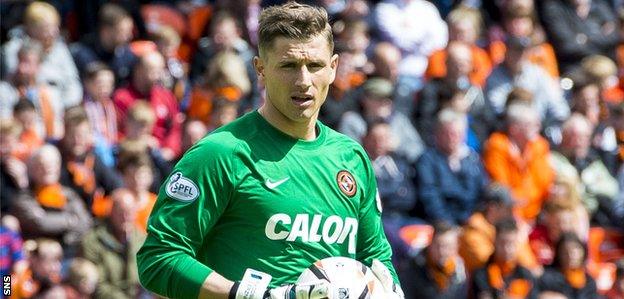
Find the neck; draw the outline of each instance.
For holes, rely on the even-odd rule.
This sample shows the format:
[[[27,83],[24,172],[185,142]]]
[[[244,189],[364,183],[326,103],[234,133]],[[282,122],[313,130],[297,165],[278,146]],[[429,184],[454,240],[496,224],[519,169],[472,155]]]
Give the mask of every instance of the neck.
[[[284,133],[294,138],[306,140],[313,140],[317,137],[316,130],[316,121],[318,116],[318,112],[312,117],[307,120],[300,122],[292,121],[286,117],[280,112],[267,100],[264,105],[257,110],[263,118],[273,126]]]

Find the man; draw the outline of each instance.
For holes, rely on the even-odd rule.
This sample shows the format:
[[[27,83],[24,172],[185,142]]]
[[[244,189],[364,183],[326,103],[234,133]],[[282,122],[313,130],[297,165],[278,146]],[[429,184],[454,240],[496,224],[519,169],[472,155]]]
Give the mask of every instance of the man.
[[[573,180],[581,184],[580,188],[583,204],[591,216],[602,215],[607,215],[609,211],[599,211],[611,206],[608,203],[612,202],[620,191],[617,180],[610,174],[608,169],[602,161],[598,153],[592,148],[591,139],[593,127],[589,120],[585,117],[575,113],[562,125],[562,141],[558,151],[552,153],[550,159],[554,169],[558,176],[569,177]],[[600,202],[604,202],[606,206],[600,207]]]
[[[465,142],[467,122],[465,115],[450,109],[444,109],[438,114],[435,132],[435,146],[427,149],[418,161],[416,166],[417,174],[418,196],[428,222],[443,221],[458,225],[463,224],[471,215],[487,183],[487,178],[479,155],[468,147]]]
[[[353,111],[349,111],[342,115],[338,131],[356,140],[361,141],[367,130],[367,122],[372,122],[381,119],[389,123],[393,133],[399,141],[395,153],[404,157],[411,163],[415,162],[424,149],[424,145],[420,136],[407,117],[396,109],[393,104],[392,97],[394,86],[390,81],[380,78],[371,78],[362,86],[363,92],[360,102],[362,108],[360,113]]]
[[[61,284],[62,276],[62,266],[63,250],[60,244],[56,240],[45,238],[40,238],[33,241],[34,249],[24,264],[14,268],[12,275],[12,291],[11,298],[42,298],[41,295]],[[56,297],[46,297],[50,299]]]
[[[430,299],[437,298],[441,299],[464,298],[467,291],[466,273],[463,261],[458,252],[458,228],[441,221],[441,223],[434,224],[434,231],[431,244],[417,256],[402,277],[407,277],[411,279],[406,285],[406,298],[421,298]]]
[[[492,180],[500,183],[511,189],[513,196],[516,201],[515,214],[530,222],[538,216],[543,202],[547,196],[554,177],[551,167],[547,159],[550,152],[548,142],[539,135],[540,123],[538,113],[530,106],[523,104],[512,104],[507,108],[506,117],[506,132],[496,132],[486,141],[483,154],[483,163]]]
[[[459,239],[459,253],[464,260],[468,274],[472,273],[475,270],[484,266],[493,252],[494,252],[496,231],[495,224],[502,220],[512,216],[512,212],[514,201],[509,190],[505,187],[499,184],[494,183],[485,190],[483,197],[482,207],[470,217],[462,228],[462,232]],[[529,246],[528,239],[524,238],[519,244],[518,263],[524,267],[533,271],[533,273],[540,273],[542,270]]]
[[[121,7],[115,4],[107,3],[100,8],[98,14],[98,26],[97,33],[86,34],[82,40],[71,46],[72,55],[80,72],[83,73],[87,70],[87,66],[93,62],[100,61],[109,66],[113,71],[118,83],[125,82],[130,75],[132,66],[136,63],[137,58],[130,49],[129,44],[133,37],[134,23],[130,14]]]
[[[555,125],[563,121],[569,114],[569,107],[557,82],[542,68],[527,61],[528,51],[532,45],[531,39],[524,37],[509,37],[506,42],[506,51],[504,61],[492,71],[487,80],[485,90],[486,97],[499,115],[504,112],[506,100],[508,95],[514,87],[521,87],[533,93],[534,97],[533,105],[539,113],[541,121],[547,125]]]
[[[139,273],[142,285],[159,294],[173,298],[235,298],[320,298],[334,295],[331,285],[322,280],[302,285],[293,285],[300,273],[317,260],[332,256],[344,256],[356,259],[370,266],[384,284],[388,298],[400,298],[396,275],[390,262],[391,250],[383,232],[373,170],[364,150],[354,142],[317,121],[318,112],[335,77],[338,55],[332,55],[333,45],[331,31],[325,10],[291,2],[280,6],[268,8],[261,13],[259,32],[259,57],[254,58],[255,71],[266,88],[266,101],[261,108],[215,131],[188,151],[165,182],[149,221],[147,240],[138,253]]]
[[[145,235],[135,223],[135,219],[137,215],[136,201],[133,194],[129,190],[119,189],[112,194],[112,209],[109,217],[86,234],[81,244],[82,253],[85,258],[97,265],[100,275],[95,292],[94,298],[136,298],[141,290],[136,263],[136,253],[145,239]]]
[[[496,235],[494,252],[485,266],[474,273],[472,280],[472,294],[473,298],[537,298],[538,292],[536,282],[530,271],[522,266],[518,264],[519,238],[519,231],[515,221],[511,217],[500,221],[496,225]]]
[[[112,97],[117,110],[117,114],[118,128],[123,128],[126,121],[128,111],[137,101],[145,101],[151,105],[156,117],[156,122],[153,128],[152,134],[159,142],[163,155],[167,160],[171,160],[180,153],[180,143],[182,131],[181,126],[182,118],[179,110],[177,101],[173,93],[161,85],[161,81],[165,66],[164,58],[157,52],[151,52],[142,56],[133,71],[131,83],[127,86],[116,90]]]

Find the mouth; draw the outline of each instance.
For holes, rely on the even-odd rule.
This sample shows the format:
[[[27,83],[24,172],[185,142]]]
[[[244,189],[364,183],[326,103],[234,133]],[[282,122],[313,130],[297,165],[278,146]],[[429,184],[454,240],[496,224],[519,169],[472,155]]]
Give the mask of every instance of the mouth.
[[[291,101],[296,105],[294,106],[303,107],[307,107],[311,105],[312,105],[314,99],[312,95],[302,94],[303,95],[299,95],[291,96]]]

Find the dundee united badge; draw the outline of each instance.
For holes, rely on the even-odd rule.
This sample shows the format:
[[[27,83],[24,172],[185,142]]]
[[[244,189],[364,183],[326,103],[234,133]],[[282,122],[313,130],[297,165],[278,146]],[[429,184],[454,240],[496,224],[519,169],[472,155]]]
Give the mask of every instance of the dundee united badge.
[[[342,171],[339,171],[336,178],[338,186],[342,193],[343,193],[349,197],[353,197],[355,194],[357,190],[357,184],[353,176],[350,172],[345,170],[340,170]]]

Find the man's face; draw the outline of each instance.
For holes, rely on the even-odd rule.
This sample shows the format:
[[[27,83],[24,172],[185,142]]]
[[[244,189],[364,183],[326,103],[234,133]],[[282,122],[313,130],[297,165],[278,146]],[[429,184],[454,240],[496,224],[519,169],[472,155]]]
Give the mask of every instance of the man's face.
[[[218,49],[226,50],[229,49],[233,49],[235,43],[240,37],[238,29],[234,20],[228,20],[224,20],[215,26],[212,33],[213,40]]]
[[[35,80],[36,77],[39,70],[40,60],[37,54],[32,52],[28,53],[28,52],[19,57],[18,63],[16,71],[17,71],[17,77],[18,81],[22,81],[24,83]]]
[[[472,54],[468,47],[459,46],[454,48],[448,52],[448,57],[446,62],[448,73],[457,76],[455,77],[464,76],[468,76],[472,69]]]
[[[469,21],[464,20],[460,21],[450,24],[449,25],[449,31],[450,39],[456,41],[460,41],[465,42],[469,44],[474,44],[478,37],[478,32],[476,32],[473,24]]]
[[[529,37],[533,32],[533,20],[529,17],[519,17],[517,18],[513,18],[505,21],[504,23],[506,31],[510,33],[510,35],[517,37]]]
[[[112,38],[116,47],[128,44],[132,40],[133,36],[133,32],[134,26],[132,18],[126,18],[122,20],[116,25],[112,28],[113,34]]]
[[[40,249],[41,253],[32,257],[33,261],[32,265],[34,274],[38,277],[51,279],[49,280],[56,282],[61,278],[61,264],[62,252],[58,248],[50,246],[46,246],[46,248]]]
[[[265,103],[267,113],[274,114],[279,118],[285,118],[287,122],[307,122],[311,119],[316,119],[321,106],[325,101],[330,84],[334,81],[338,60],[338,55],[332,55],[327,40],[320,34],[306,41],[279,37],[274,40],[271,47],[267,48],[262,58],[254,57],[254,64],[259,77],[266,87],[267,103]]]
[[[101,71],[94,77],[85,84],[87,90],[95,100],[103,100],[110,99],[112,93],[114,88],[114,74],[110,71]]]
[[[575,232],[576,228],[576,217],[574,211],[568,210],[563,210],[557,212],[551,216],[550,221],[547,226],[549,234],[549,238],[553,241],[557,241],[562,234],[568,232]]]
[[[429,248],[429,252],[428,253],[432,259],[441,265],[445,263],[448,259],[452,258],[457,255],[458,250],[457,233],[453,231],[448,232],[443,234],[435,237],[434,238]]]
[[[464,126],[458,123],[448,123],[439,126],[436,131],[435,139],[438,149],[447,154],[451,154],[454,153],[465,143],[466,129]]]
[[[588,154],[591,144],[591,138],[592,132],[589,127],[585,127],[577,126],[564,131],[563,134],[562,147],[573,152],[576,158],[584,158]]]
[[[48,49],[53,46],[55,41],[59,34],[59,24],[57,20],[45,20],[37,23],[31,24],[27,24],[27,31],[29,36],[36,40],[40,42],[44,49]]]
[[[495,245],[495,250],[496,258],[500,261],[508,262],[516,260],[517,255],[518,251],[518,232],[504,232],[496,236]]]
[[[113,207],[111,211],[110,220],[114,228],[118,232],[123,233],[127,236],[130,232],[134,225],[136,217],[135,199],[132,194],[126,192],[115,194]]]
[[[41,156],[35,160],[34,160],[30,170],[33,181],[35,186],[45,186],[54,184],[58,183],[60,176],[61,162],[59,157],[55,155],[50,155],[46,156]]]
[[[147,54],[152,56],[140,62],[141,63],[137,67],[134,78],[135,86],[144,92],[148,92],[154,86],[160,83],[163,77],[164,72],[165,68],[165,64],[164,60],[160,54]]]
[[[77,156],[81,156],[87,152],[91,147],[93,142],[91,129],[89,123],[85,121],[71,128],[67,128],[63,140],[66,150],[69,150],[72,155]]]
[[[152,169],[148,166],[141,166],[139,167],[133,166],[127,168],[124,172],[124,180],[128,188],[136,192],[141,191],[148,191],[150,187],[153,182],[153,174]]]
[[[389,48],[385,48],[373,58],[373,62],[377,75],[381,77],[385,78],[393,82],[397,81],[399,70],[399,64],[401,60],[401,54],[398,50]]]
[[[371,157],[377,157],[385,155],[391,150],[392,146],[392,135],[391,130],[389,125],[385,124],[379,124],[372,128],[369,133],[364,139],[364,145],[366,150]]]

